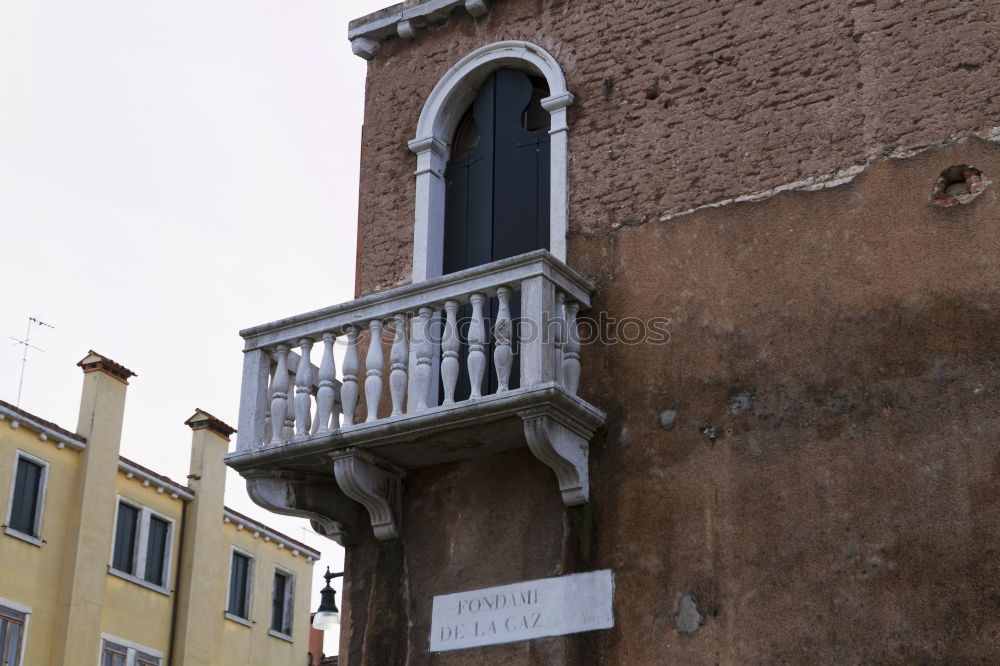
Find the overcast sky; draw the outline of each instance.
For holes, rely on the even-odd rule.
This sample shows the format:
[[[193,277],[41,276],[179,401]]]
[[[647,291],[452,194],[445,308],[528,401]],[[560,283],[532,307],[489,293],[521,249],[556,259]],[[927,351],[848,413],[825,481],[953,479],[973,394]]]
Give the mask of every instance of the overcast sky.
[[[391,4],[391,0],[238,0],[173,0],[169,2],[90,0],[83,2],[0,2],[0,218],[4,307],[0,309],[0,399],[15,403],[23,349],[6,338],[24,338],[28,317],[35,315],[56,328],[33,328],[30,341],[45,352],[29,351],[20,407],[69,429],[75,430],[82,376],[75,364],[92,348],[137,372],[128,390],[121,454],[182,482],[187,475],[191,432],[183,423],[197,406],[236,426],[242,361],[238,329],[351,299],[353,292],[358,172],[365,62],[351,54],[346,22]],[[325,554],[315,573],[343,562],[340,547],[301,528],[308,523],[269,514],[251,503],[238,476],[230,475],[226,503],[320,549]]]

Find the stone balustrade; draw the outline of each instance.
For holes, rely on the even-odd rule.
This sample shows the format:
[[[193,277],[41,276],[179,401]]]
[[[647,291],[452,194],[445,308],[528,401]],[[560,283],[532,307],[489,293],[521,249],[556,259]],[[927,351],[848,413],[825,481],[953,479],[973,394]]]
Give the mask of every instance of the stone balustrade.
[[[489,332],[494,342],[493,365],[499,394],[508,392],[516,339],[519,347],[521,388],[553,381],[575,396],[581,372],[577,312],[590,306],[590,289],[586,282],[543,250],[532,253],[242,331],[247,346],[237,451],[280,445],[437,407],[455,404],[455,392],[460,372],[468,373],[472,400],[483,400]],[[521,292],[521,321],[511,321],[510,300],[513,292]],[[471,304],[472,313],[466,327],[458,324],[459,306]],[[484,312],[484,305],[496,296],[499,310],[494,322]],[[339,375],[335,358],[335,344],[346,346]],[[469,347],[465,368],[459,366],[459,349],[463,343]],[[415,394],[405,406],[407,390]],[[439,401],[438,380],[444,397]],[[390,405],[384,405],[387,387]]]
[[[480,455],[524,445],[556,472],[567,505],[587,502],[587,443],[605,415],[577,396],[581,371],[581,352],[576,313],[589,309],[593,286],[546,251],[540,250],[241,331],[245,346],[237,449],[226,461],[250,479],[261,504],[290,514],[297,511],[272,500],[260,475],[321,473],[332,462],[342,492],[368,507],[378,538],[393,538],[397,535],[388,488],[397,484],[407,469],[463,459],[463,446],[443,445],[449,431],[464,428],[464,441],[477,440],[468,455]],[[461,373],[468,377],[468,398],[456,393]],[[330,518],[328,532],[342,533],[342,526]],[[519,425],[517,431],[497,426],[512,420]],[[324,511],[298,511],[316,520]],[[512,316],[512,302],[519,299],[519,317]],[[514,363],[518,363],[518,382],[512,382]],[[496,315],[488,316],[492,298]]]

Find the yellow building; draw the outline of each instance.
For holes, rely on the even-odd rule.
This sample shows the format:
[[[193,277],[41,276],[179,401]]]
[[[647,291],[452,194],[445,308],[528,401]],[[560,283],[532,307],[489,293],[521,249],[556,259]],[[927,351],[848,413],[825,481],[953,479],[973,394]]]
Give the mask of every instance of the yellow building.
[[[233,429],[201,409],[185,422],[193,431],[189,485],[182,485],[118,455],[127,383],[135,373],[92,351],[79,364],[85,373],[78,425],[74,433],[0,401],[0,497],[5,500],[0,541],[0,666],[201,666],[234,664],[307,665],[312,564],[320,553],[224,506],[225,467],[223,461]]]

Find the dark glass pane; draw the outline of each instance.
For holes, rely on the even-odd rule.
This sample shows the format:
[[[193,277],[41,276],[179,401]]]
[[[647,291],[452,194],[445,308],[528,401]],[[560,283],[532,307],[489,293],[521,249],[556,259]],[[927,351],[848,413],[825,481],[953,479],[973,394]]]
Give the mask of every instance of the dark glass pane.
[[[164,565],[166,556],[167,538],[169,524],[165,521],[156,517],[151,517],[149,527],[146,556],[145,580],[156,585],[164,585]]]
[[[248,618],[247,605],[247,587],[249,571],[249,558],[238,553],[233,553],[231,569],[228,609],[228,613],[244,618]]]
[[[283,574],[275,572],[272,596],[272,611],[271,630],[285,633],[285,599],[287,579]]]
[[[22,533],[37,536],[35,526],[43,467],[24,458],[19,458],[17,468],[15,480],[14,496],[10,519],[10,527]]]
[[[114,568],[127,573],[134,574],[134,561],[136,536],[138,523],[139,510],[125,503],[119,503],[115,540],[112,563]]]

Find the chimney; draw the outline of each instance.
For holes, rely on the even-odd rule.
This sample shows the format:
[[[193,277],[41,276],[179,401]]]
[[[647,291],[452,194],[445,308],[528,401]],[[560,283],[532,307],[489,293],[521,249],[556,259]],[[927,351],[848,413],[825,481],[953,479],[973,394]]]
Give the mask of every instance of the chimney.
[[[70,655],[94,654],[99,651],[101,616],[107,575],[104,567],[95,567],[95,562],[106,562],[110,551],[116,498],[115,489],[126,392],[129,378],[136,375],[123,366],[91,350],[77,365],[83,369],[84,377],[77,433],[86,438],[86,448],[82,452],[73,502],[67,514],[67,544],[61,555],[59,601],[57,606],[53,663],[70,663],[76,658]]]
[[[88,448],[98,447],[104,450],[113,449],[117,458],[120,445],[124,412],[125,396],[129,378],[135,376],[133,372],[121,365],[91,350],[77,365],[83,369],[84,379],[78,422],[76,432],[87,439]]]
[[[185,423],[192,429],[192,444],[188,484],[195,496],[186,509],[176,604],[180,610],[172,653],[185,656],[184,666],[209,666],[223,662],[219,651],[219,638],[215,633],[220,604],[225,602],[227,578],[219,572],[220,555],[224,550],[222,533],[226,468],[223,458],[228,450],[230,437],[236,430],[204,410],[198,409]]]

